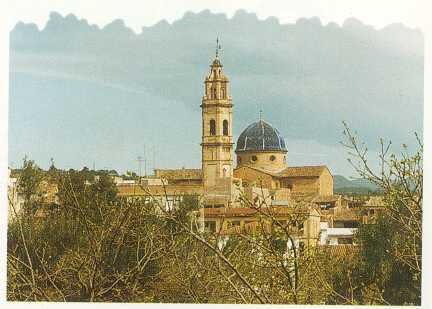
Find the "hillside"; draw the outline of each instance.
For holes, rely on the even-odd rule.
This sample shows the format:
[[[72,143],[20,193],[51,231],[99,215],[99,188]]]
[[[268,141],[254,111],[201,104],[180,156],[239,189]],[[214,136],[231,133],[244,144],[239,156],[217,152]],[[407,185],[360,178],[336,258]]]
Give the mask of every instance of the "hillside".
[[[345,177],[341,175],[333,175],[334,187],[334,191],[337,193],[370,193],[379,191],[379,189],[376,185],[365,179],[354,179],[350,180]]]

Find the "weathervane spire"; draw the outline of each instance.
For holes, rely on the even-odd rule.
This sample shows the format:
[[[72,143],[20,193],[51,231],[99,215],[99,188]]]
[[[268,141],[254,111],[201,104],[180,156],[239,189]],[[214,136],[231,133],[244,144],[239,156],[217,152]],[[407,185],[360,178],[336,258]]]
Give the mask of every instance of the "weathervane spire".
[[[216,58],[218,58],[219,50],[221,49],[221,45],[220,45],[218,37],[217,36],[216,45]]]

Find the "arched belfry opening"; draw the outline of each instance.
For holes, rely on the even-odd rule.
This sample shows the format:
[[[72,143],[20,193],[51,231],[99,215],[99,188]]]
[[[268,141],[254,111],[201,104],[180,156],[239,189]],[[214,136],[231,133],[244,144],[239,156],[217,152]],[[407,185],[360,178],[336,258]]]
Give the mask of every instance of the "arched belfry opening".
[[[229,134],[228,124],[228,120],[223,120],[223,134],[224,136],[228,136]]]
[[[209,131],[211,136],[217,135],[216,134],[216,121],[213,119],[211,119],[209,125]]]
[[[222,87],[221,90],[221,98],[224,99],[226,98],[226,92],[225,87]]]

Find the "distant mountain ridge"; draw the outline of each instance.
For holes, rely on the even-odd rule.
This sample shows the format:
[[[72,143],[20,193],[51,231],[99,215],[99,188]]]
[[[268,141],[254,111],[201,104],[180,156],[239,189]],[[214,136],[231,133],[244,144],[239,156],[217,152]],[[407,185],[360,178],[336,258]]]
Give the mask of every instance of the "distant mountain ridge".
[[[375,184],[366,179],[354,179],[350,180],[345,177],[341,175],[334,175],[333,178],[334,186],[334,190],[337,192],[344,192],[342,191],[349,192],[347,191],[354,192],[368,192],[366,191],[375,192],[379,190],[379,189]]]
[[[200,102],[203,91],[203,81],[214,54],[214,41],[218,35],[222,43],[221,61],[230,80],[234,105],[234,137],[258,117],[258,111],[262,108],[264,118],[275,126],[285,138],[290,152],[290,139],[316,141],[324,145],[336,145],[341,139],[341,121],[345,120],[360,133],[363,140],[373,149],[379,137],[392,139],[394,144],[411,142],[414,130],[422,135],[423,109],[423,33],[397,23],[378,30],[352,17],[341,26],[334,23],[323,25],[319,18],[301,18],[291,24],[280,24],[276,18],[258,19],[256,15],[239,10],[231,18],[205,10],[198,13],[186,13],[184,17],[172,23],[161,21],[136,34],[119,19],[101,28],[71,14],[64,17],[54,11],[42,31],[33,24],[18,23],[10,34],[10,100],[9,155],[15,162],[27,154],[39,161],[48,162],[50,157],[73,166],[88,165],[90,159],[120,170],[128,169],[144,144],[150,142],[161,146],[160,166],[199,166],[200,118]]]

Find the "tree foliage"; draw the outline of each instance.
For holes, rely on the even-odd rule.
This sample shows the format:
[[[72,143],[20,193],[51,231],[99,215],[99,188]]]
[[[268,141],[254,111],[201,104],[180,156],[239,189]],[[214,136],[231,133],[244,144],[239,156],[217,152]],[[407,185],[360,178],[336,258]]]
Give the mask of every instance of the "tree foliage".
[[[199,210],[199,197],[185,195],[177,208],[167,208],[149,194],[146,198],[120,198],[108,172],[97,172],[86,169],[62,171],[52,166],[45,175],[31,160],[25,159],[19,178],[20,192],[25,199],[23,212],[13,212],[16,218],[8,226],[8,300],[159,302],[220,303],[365,304],[420,304],[422,224],[422,143],[416,153],[410,155],[407,149],[399,156],[390,153],[390,145],[382,142],[381,169],[377,172],[369,167],[366,148],[346,125],[344,145],[349,148],[353,166],[360,176],[376,184],[382,192],[384,202],[383,210],[375,223],[361,225],[356,236],[357,245],[340,255],[331,248],[319,246],[303,248],[295,244],[295,232],[304,218],[294,216],[282,223],[275,214],[265,210],[265,200],[249,201],[241,196],[243,206],[255,209],[258,213],[257,232],[238,234],[211,233],[200,230],[197,218]],[[45,180],[58,184],[57,203],[52,206],[41,203],[41,185]]]
[[[401,305],[410,304],[419,305],[421,298],[422,217],[423,191],[423,144],[416,134],[418,149],[410,152],[405,144],[399,156],[392,152],[392,143],[380,139],[381,149],[379,156],[380,166],[378,171],[373,170],[369,165],[368,156],[368,149],[349,128],[344,122],[345,129],[344,134],[347,140],[343,143],[348,149],[351,157],[349,161],[360,176],[374,183],[382,190],[384,206],[376,224],[365,224],[360,227],[357,238],[361,248],[357,265],[359,271],[359,280],[362,286],[368,287],[363,293],[370,303]]]

